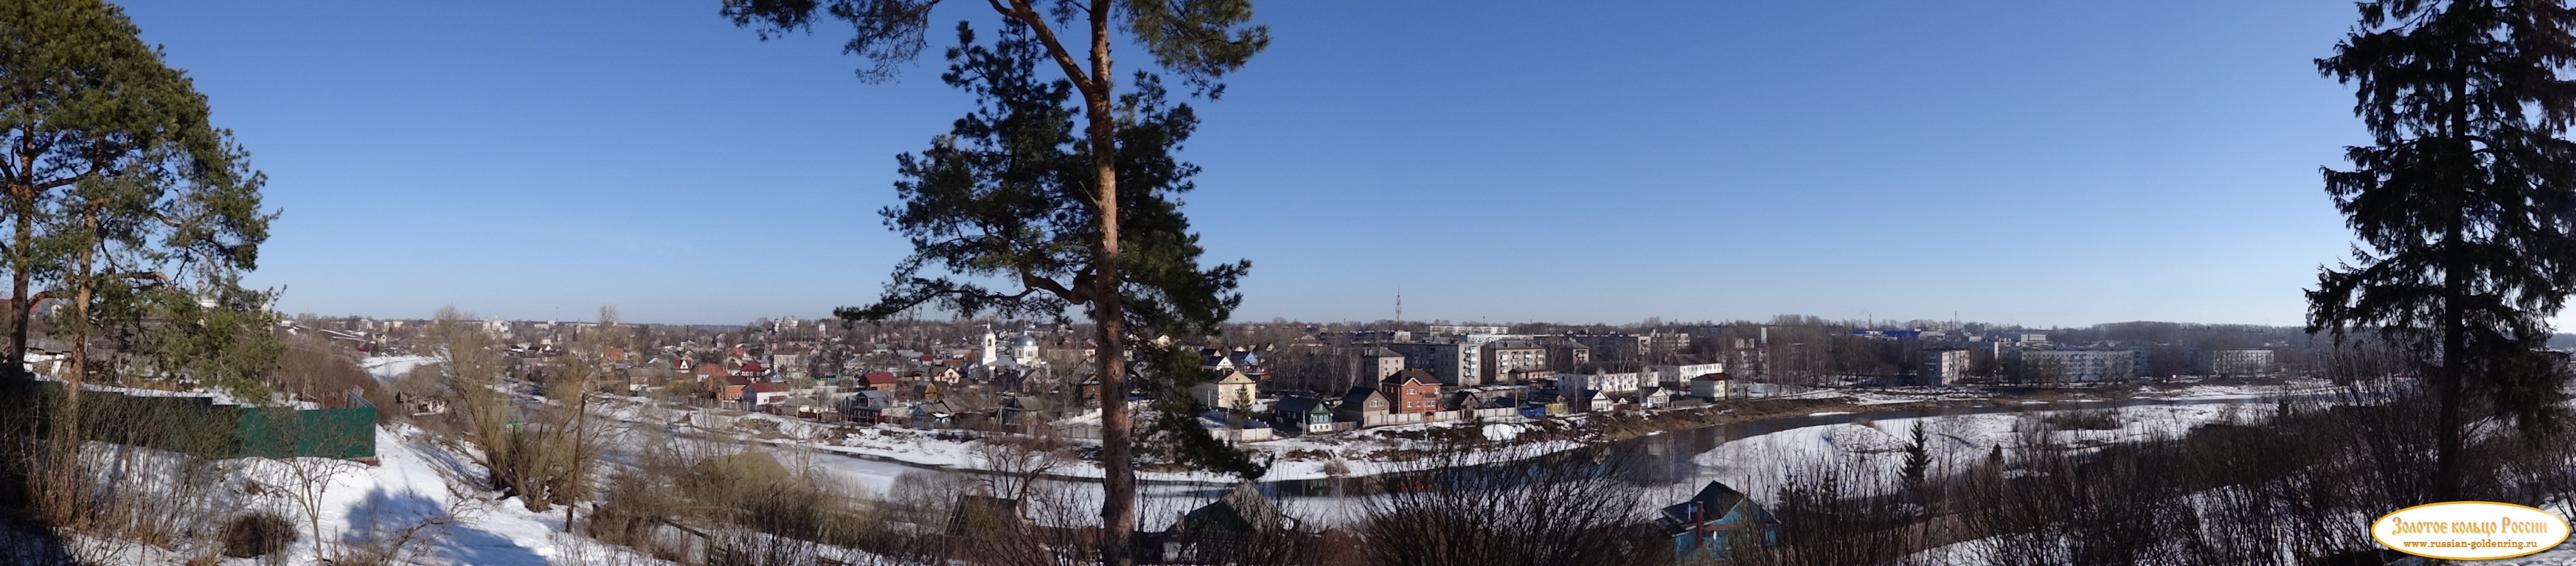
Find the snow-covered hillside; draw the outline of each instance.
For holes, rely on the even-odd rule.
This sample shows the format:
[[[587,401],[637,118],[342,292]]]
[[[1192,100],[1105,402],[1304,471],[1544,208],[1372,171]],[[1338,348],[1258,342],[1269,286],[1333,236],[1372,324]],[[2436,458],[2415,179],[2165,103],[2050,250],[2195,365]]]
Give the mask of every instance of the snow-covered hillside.
[[[368,357],[361,361],[361,366],[378,380],[393,380],[406,375],[416,368],[436,362],[437,358],[430,356],[406,355],[402,356],[386,356]]]
[[[225,478],[209,496],[224,519],[248,513],[272,512],[293,522],[298,539],[279,554],[263,558],[223,558],[217,563],[229,566],[256,566],[281,557],[288,564],[314,564],[317,551],[333,559],[381,552],[397,564],[423,566],[500,566],[668,564],[627,550],[563,532],[563,513],[531,514],[517,499],[493,499],[494,494],[475,487],[483,469],[463,454],[427,441],[418,429],[397,425],[377,429],[377,464],[314,458],[288,460],[240,459],[214,462]],[[181,541],[169,549],[116,541],[75,540],[80,556],[121,564],[181,564],[196,556],[213,556],[212,541]],[[169,468],[185,460],[173,453],[143,453],[137,465]],[[304,500],[306,494],[315,495],[322,544],[318,546]],[[96,444],[96,450],[141,450]],[[306,486],[326,486],[316,493]]]
[[[1706,480],[1722,481],[1759,499],[1768,498],[1805,464],[1844,461],[1892,472],[1902,465],[1913,427],[1918,422],[1925,426],[1927,451],[1933,458],[1935,471],[1958,471],[1987,456],[1992,450],[2015,451],[2025,431],[2041,430],[2041,420],[2055,411],[2036,411],[2029,413],[1995,413],[1891,419],[1798,428],[1735,440],[1693,457],[1692,462],[1715,471]],[[2116,429],[2045,429],[2047,442],[2080,447],[2181,435],[2200,425],[2221,422],[2245,423],[2267,418],[2275,406],[2266,402],[2185,405],[2145,405],[2109,409],[2120,424]],[[1895,486],[1853,486],[1864,489]]]

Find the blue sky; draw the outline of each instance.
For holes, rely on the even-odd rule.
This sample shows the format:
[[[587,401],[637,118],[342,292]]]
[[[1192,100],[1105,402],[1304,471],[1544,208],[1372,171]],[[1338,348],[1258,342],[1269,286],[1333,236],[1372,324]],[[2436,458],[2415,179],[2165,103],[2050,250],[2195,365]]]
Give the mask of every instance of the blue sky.
[[[2350,91],[2315,74],[2313,64],[2353,21],[2343,0],[1977,3],[1664,1],[1472,3],[1274,0],[1257,4],[1276,41],[1200,111],[1204,125],[1184,155],[1207,168],[1188,208],[1214,259],[1253,259],[1240,319],[1388,319],[1401,286],[1407,319],[1594,322],[1759,318],[1787,312],[1841,318],[1980,320],[2045,326],[2132,320],[2298,324],[2317,265],[2340,259],[2349,239],[2316,173],[2364,135],[2349,112]],[[283,210],[252,283],[286,288],[285,311],[419,318],[446,303],[508,319],[585,318],[603,303],[643,322],[735,323],[762,316],[814,317],[873,297],[905,245],[874,214],[892,201],[893,154],[920,149],[972,102],[937,82],[936,50],[896,84],[862,84],[836,30],[764,43],[716,16],[717,1],[218,2],[124,1],[148,41],[164,45],[271,177],[267,202]],[[960,3],[939,18],[991,18]]]

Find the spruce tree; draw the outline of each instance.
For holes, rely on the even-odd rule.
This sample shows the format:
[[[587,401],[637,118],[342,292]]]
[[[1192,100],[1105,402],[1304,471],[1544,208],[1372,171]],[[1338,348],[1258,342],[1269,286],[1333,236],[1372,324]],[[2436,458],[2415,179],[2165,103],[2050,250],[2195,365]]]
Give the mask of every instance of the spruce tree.
[[[2356,87],[2355,113],[2371,133],[2371,144],[2346,148],[2350,169],[2325,169],[2325,187],[2360,242],[2347,262],[2323,270],[2309,296],[2309,331],[2331,331],[2338,341],[2354,331],[2368,330],[2422,356],[2426,389],[2438,405],[2433,500],[2461,499],[2465,414],[2475,401],[2532,425],[2542,424],[2559,396],[2562,372],[2537,361],[2551,331],[2546,319],[2560,310],[2576,276],[2576,146],[2563,137],[2576,111],[2576,86],[2561,75],[2576,55],[2576,12],[2556,0],[2372,0],[2359,3],[2360,23],[2317,66],[2321,74]]]
[[[1922,422],[1918,420],[1913,425],[1910,432],[1910,438],[1903,463],[1902,476],[1907,488],[1920,497],[1925,486],[1931,459],[1928,450],[1928,434]]]

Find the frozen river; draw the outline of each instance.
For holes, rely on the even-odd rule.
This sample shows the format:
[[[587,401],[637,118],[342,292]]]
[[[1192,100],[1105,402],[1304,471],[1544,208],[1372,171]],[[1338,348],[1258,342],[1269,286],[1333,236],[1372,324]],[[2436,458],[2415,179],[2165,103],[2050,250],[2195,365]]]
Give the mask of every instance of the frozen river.
[[[1722,458],[1744,452],[1718,450],[1732,442],[1763,437],[1814,442],[1818,434],[1790,435],[1783,433],[1862,422],[2005,420],[2069,410],[2113,408],[2151,418],[2158,414],[2198,414],[2199,419],[2230,404],[2267,413],[2277,398],[2234,396],[2221,398],[2143,399],[2124,401],[2075,401],[2028,405],[1893,409],[1835,414],[1821,413],[1672,431],[1580,448],[1530,459],[1480,465],[1469,469],[1545,465],[1621,459],[1619,478],[1648,491],[1648,502],[1674,501],[1714,479],[1757,489],[1767,484],[1764,470]],[[1403,485],[1407,472],[1350,479],[1322,479],[1261,482],[1261,490],[1280,501],[1286,511],[1308,522],[1339,523],[1355,515],[1359,501],[1392,485]],[[802,461],[873,494],[889,494],[899,477],[909,474],[929,474],[962,481],[995,481],[984,473],[909,465],[815,450]],[[1146,528],[1157,528],[1188,510],[1214,500],[1228,486],[1161,483],[1140,485],[1142,514]],[[1096,480],[1053,479],[1040,481],[1041,489],[1061,495],[1054,504],[1070,509],[1038,510],[1041,515],[1088,518],[1096,513],[1100,489]],[[1977,434],[1992,437],[1997,425],[1985,421]],[[2188,430],[2190,415],[2175,420]],[[1982,419],[1963,419],[1975,415],[1999,415]]]

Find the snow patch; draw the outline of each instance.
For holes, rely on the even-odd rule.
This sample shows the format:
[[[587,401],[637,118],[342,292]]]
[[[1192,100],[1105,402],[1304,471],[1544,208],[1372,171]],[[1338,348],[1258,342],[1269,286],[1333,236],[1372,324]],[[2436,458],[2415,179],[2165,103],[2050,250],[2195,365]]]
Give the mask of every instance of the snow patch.
[[[368,357],[361,361],[361,366],[367,370],[372,376],[381,381],[389,381],[406,375],[418,367],[436,362],[437,358],[430,356],[409,355],[405,356],[388,356]]]

